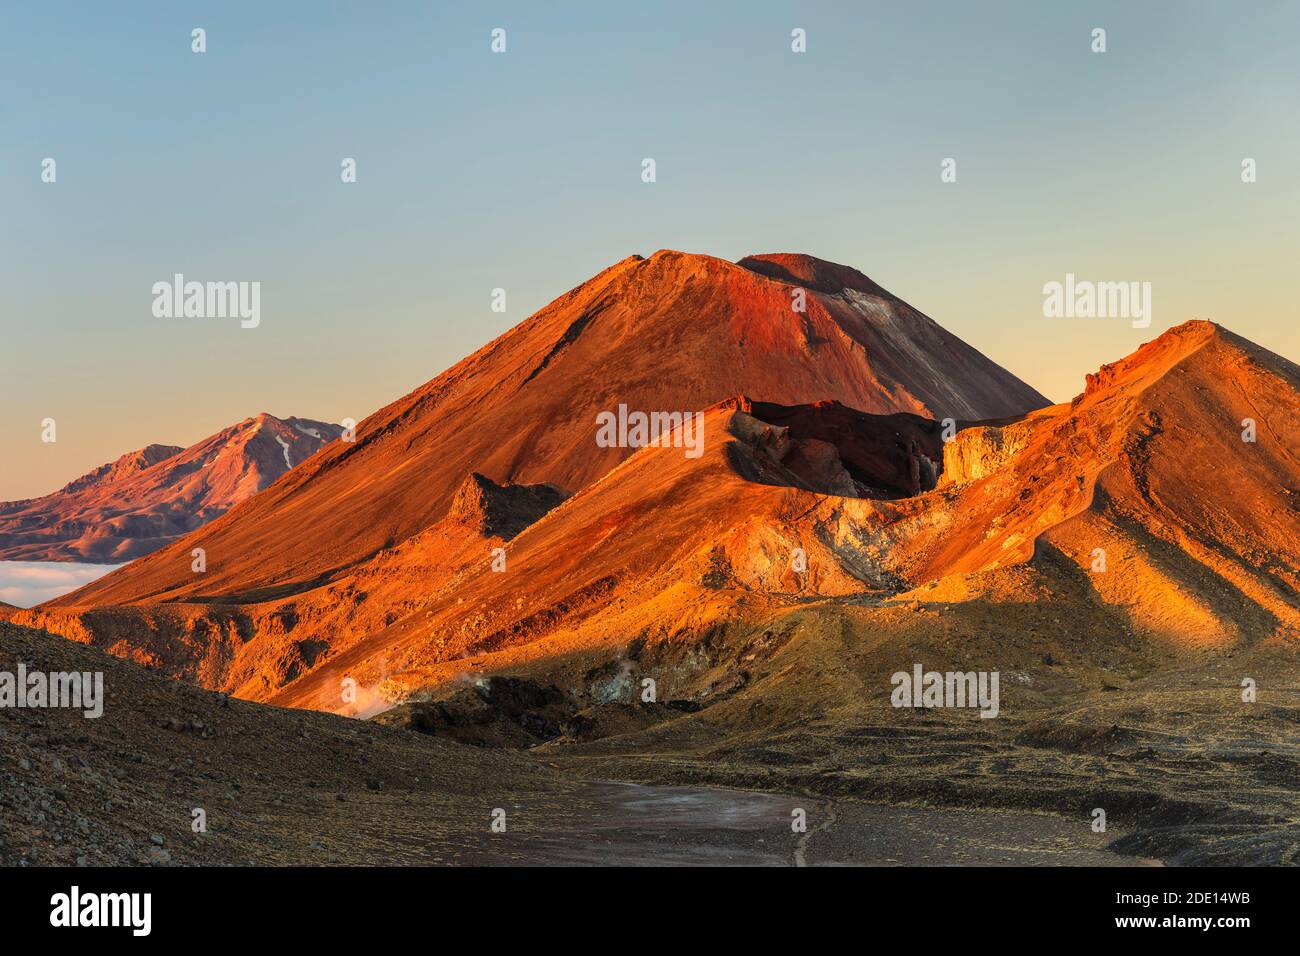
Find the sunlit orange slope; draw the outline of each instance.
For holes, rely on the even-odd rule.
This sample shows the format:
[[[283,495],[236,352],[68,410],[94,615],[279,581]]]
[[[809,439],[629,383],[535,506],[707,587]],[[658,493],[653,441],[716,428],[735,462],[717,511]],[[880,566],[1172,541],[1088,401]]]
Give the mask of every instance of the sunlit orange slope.
[[[705,453],[693,459],[676,447],[646,447],[566,501],[542,500],[501,536],[479,520],[480,504],[458,509],[404,544],[315,589],[258,603],[178,603],[99,609],[48,609],[32,615],[53,629],[211,686],[289,705],[348,710],[338,691],[349,676],[382,703],[465,673],[530,667],[550,675],[622,656],[631,642],[647,642],[685,685],[719,641],[745,648],[760,635],[786,633],[793,614],[839,640],[863,627],[878,639],[947,640],[955,619],[993,620],[975,629],[991,647],[1044,640],[1023,608],[1052,608],[1055,632],[1110,654],[1117,639],[1176,649],[1219,648],[1271,640],[1294,641],[1300,630],[1300,524],[1295,503],[1300,473],[1295,454],[1300,375],[1292,364],[1208,323],[1188,323],[1097,373],[1079,398],[1002,426],[974,425],[944,446],[937,423],[905,415],[874,417],[828,404],[795,409],[738,399],[712,406],[705,415]],[[532,497],[471,478],[458,501]],[[937,487],[901,488],[901,479],[921,475],[942,456],[945,468]],[[900,614],[899,601],[944,612]],[[1241,441],[1244,419],[1255,421],[1255,442]]]
[[[472,470],[498,482],[551,483],[575,493],[601,476],[630,453],[628,448],[600,448],[594,441],[594,417],[621,404],[645,411],[695,411],[742,392],[757,400],[793,404],[833,400],[866,412],[909,412],[933,418],[981,419],[1015,415],[1047,404],[1041,395],[854,270],[802,256],[762,256],[735,264],[707,256],[662,251],[648,258],[628,257],[561,297],[481,350],[362,423],[355,444],[337,443],[252,500],[190,537],[54,603],[56,607],[202,599],[257,600],[318,585],[419,533],[446,514],[452,493]],[[191,573],[189,552],[199,546],[207,552],[207,574]]]
[[[833,602],[817,606],[822,627],[843,628],[897,613],[891,605],[874,612],[860,603],[901,594],[924,605],[999,608],[994,643],[1023,641],[1014,607],[1035,603],[1072,576],[1070,616],[1106,630],[1082,638],[1110,648],[1117,636],[1182,650],[1300,639],[1300,463],[1297,459],[1300,375],[1294,365],[1209,323],[1188,323],[1095,375],[1080,398],[1001,428],[970,427],[944,450],[949,469],[938,489],[897,500],[872,499],[815,490],[773,461],[780,429],[755,419],[753,405],[712,409],[708,426],[724,440],[695,462],[666,447],[645,449],[511,541],[509,573],[493,573],[486,558],[463,568],[421,609],[333,655],[271,699],[291,705],[343,709],[336,692],[344,675],[381,689],[390,700],[462,673],[544,666],[560,673],[570,657],[617,659],[634,640],[676,646],[673,673],[689,675],[695,643],[769,633],[818,594]],[[890,627],[924,637],[925,614]],[[1256,424],[1256,441],[1241,440],[1246,418]]]

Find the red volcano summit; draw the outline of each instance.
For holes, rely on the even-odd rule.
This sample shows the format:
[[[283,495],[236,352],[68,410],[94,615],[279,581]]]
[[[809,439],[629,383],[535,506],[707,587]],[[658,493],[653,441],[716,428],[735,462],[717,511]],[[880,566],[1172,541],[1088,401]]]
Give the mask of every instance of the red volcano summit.
[[[575,288],[430,382],[364,420],[354,444],[336,444],[254,499],[177,545],[102,579],[61,603],[107,604],[216,595],[249,600],[312,587],[429,527],[448,512],[453,493],[472,471],[500,483],[550,484],[575,493],[606,473],[635,449],[599,447],[594,440],[596,415],[624,404],[639,411],[693,412],[742,393],[758,401],[795,405],[830,400],[870,414],[908,413],[934,419],[984,419],[1014,416],[1048,404],[1043,396],[853,269],[804,256],[753,256],[737,264],[708,256],[664,251],[623,260]],[[190,572],[190,548],[202,546],[207,552],[208,572],[200,577]]]

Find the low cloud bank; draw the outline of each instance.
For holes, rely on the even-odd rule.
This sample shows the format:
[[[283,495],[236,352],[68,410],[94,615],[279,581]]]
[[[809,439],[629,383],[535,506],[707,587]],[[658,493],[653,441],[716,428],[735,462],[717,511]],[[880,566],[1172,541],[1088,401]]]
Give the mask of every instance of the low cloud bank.
[[[38,562],[0,561],[0,601],[22,608],[29,608],[74,590],[101,577],[121,565],[62,562]]]

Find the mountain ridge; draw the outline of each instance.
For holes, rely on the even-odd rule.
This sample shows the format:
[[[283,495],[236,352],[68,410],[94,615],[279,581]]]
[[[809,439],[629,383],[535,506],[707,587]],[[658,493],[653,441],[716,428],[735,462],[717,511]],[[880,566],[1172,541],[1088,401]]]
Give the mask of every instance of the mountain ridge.
[[[265,488],[342,433],[341,426],[295,417],[283,419],[261,412],[185,448],[155,444],[128,453],[81,476],[50,495],[0,504],[0,560],[66,560],[112,563],[141,557],[212,520],[234,505]]]
[[[1288,450],[1300,377],[1293,365],[1215,326],[1190,324],[1168,332],[1094,375],[1079,399],[999,422],[964,423],[951,442],[940,442],[940,423],[905,414],[871,416],[832,402],[783,407],[734,396],[704,410],[705,430],[714,437],[697,460],[669,441],[638,449],[595,481],[503,538],[491,535],[479,499],[498,495],[491,480],[475,474],[459,482],[469,506],[411,538],[309,589],[234,602],[207,597],[86,610],[63,598],[21,619],[240,695],[300,707],[341,709],[336,692],[344,675],[366,686],[369,709],[471,673],[528,673],[562,686],[584,688],[584,668],[600,670],[628,636],[673,677],[672,694],[708,702],[718,693],[697,671],[700,641],[714,652],[795,614],[833,632],[879,619],[911,629],[941,657],[954,652],[928,612],[899,619],[897,607],[941,605],[964,618],[992,614],[1012,626],[1007,603],[1038,592],[1076,603],[1085,587],[1093,597],[1068,606],[1076,627],[1112,629],[1105,653],[1149,654],[1276,642],[1300,622],[1300,524],[1284,489],[1300,485],[1300,465]],[[1196,440],[1221,446],[1194,456],[1241,464],[1228,483],[1183,475],[1184,444]],[[1254,398],[1267,448],[1240,444],[1235,403],[1241,386]],[[1152,411],[1167,423],[1185,417],[1187,434],[1171,444],[1152,431]],[[1100,543],[1118,568],[1110,577],[1089,575],[1090,554]],[[936,484],[921,478],[941,457],[945,464]],[[1239,513],[1243,499],[1260,513],[1248,523]]]

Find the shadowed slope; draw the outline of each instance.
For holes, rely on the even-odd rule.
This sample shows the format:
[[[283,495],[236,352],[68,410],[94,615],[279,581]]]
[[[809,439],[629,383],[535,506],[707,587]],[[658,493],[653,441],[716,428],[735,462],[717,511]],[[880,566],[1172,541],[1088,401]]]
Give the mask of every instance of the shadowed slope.
[[[78,708],[9,708],[0,722],[0,866],[265,865],[348,863],[382,865],[506,862],[511,856],[482,824],[487,797],[558,826],[577,798],[578,783],[523,755],[470,748],[369,723],[251,703],[174,681],[57,637],[0,623],[0,669],[13,673],[21,663],[32,671],[101,673],[103,677],[103,716],[87,720]],[[204,808],[210,829],[198,835],[191,830],[193,806]]]

